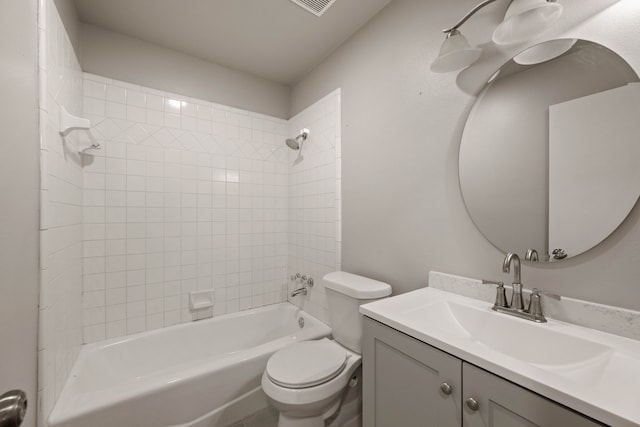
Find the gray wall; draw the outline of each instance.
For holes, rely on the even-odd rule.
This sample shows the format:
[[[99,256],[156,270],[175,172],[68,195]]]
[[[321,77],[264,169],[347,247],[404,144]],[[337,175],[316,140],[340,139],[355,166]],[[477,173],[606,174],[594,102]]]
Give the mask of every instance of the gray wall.
[[[39,166],[37,50],[37,27],[36,0],[11,0],[3,3],[0,18],[0,29],[11,37],[0,37],[0,92],[4,101],[0,105],[0,128],[2,132],[0,144],[0,335],[2,342],[0,349],[0,394],[12,388],[20,388],[26,390],[30,403],[25,427],[35,426],[37,354],[38,263],[39,191]]]
[[[79,57],[80,51],[80,35],[81,27],[75,5],[72,0],[54,0],[54,3],[57,9],[76,55],[76,57]]]
[[[458,175],[458,150],[465,120],[474,99],[473,95],[510,54],[520,51],[524,46],[500,50],[489,42],[492,29],[500,19],[505,5],[490,6],[465,25],[463,31],[473,43],[484,44],[485,49],[479,63],[459,75],[430,73],[429,68],[443,38],[441,29],[453,23],[478,2],[471,0],[455,2],[438,0],[395,0],[292,89],[292,113],[296,113],[336,87],[342,87],[343,270],[372,276],[391,283],[395,293],[406,292],[426,285],[428,271],[432,270],[478,278],[509,280],[500,270],[503,254],[486,241],[471,222],[460,195]],[[599,247],[573,259],[547,266],[523,266],[523,282],[528,289],[534,286],[582,299],[640,309],[640,209],[636,207],[624,224]],[[594,40],[616,51],[639,72],[640,68],[640,5],[633,1],[565,0],[563,18],[539,40],[563,36],[571,36]]]
[[[81,35],[81,65],[84,71],[116,79],[193,97],[286,119],[289,115],[289,87],[199,59],[192,56],[121,34],[112,32],[95,26],[82,24]]]

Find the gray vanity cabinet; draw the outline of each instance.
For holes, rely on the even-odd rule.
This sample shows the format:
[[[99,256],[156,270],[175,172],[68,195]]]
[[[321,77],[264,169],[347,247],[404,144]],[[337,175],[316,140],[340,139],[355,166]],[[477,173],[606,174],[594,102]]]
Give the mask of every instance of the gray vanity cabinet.
[[[461,360],[368,318],[364,316],[363,347],[363,427],[416,427],[420,426],[449,427],[460,427],[462,412],[461,404],[462,394],[461,384],[462,364]]]
[[[454,427],[534,427],[589,427],[602,425],[561,405],[448,354],[369,318],[364,316],[363,349],[363,427]]]

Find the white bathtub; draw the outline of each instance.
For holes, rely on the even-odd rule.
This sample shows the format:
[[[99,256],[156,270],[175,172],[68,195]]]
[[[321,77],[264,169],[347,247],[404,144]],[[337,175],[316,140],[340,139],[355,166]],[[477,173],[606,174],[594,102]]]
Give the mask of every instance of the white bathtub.
[[[321,338],[330,334],[330,328],[288,302],[135,335],[121,339],[84,346],[49,418],[50,427],[157,427],[166,426],[199,427],[227,426],[266,406],[266,399],[260,387],[260,379],[269,356],[279,349],[297,341]],[[304,318],[304,327],[300,328],[298,322],[299,317]]]

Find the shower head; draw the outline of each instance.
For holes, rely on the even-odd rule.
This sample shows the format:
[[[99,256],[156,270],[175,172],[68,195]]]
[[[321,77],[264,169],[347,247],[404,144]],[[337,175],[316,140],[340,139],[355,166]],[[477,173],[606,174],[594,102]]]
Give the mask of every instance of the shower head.
[[[285,141],[288,147],[294,150],[298,150],[300,147],[297,136],[296,138],[287,138],[286,141]]]
[[[310,132],[308,129],[304,128],[300,130],[300,134],[298,135],[294,138],[287,138],[285,142],[288,147],[294,150],[298,150],[302,148],[302,143],[306,140]]]

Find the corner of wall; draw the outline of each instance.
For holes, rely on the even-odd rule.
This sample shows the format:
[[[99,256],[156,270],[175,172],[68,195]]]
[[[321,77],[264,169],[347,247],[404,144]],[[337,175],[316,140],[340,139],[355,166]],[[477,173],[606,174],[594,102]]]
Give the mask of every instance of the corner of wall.
[[[341,159],[342,155],[341,124],[341,89],[336,89],[289,120],[289,136],[295,136],[301,128],[310,128],[310,136],[304,143],[301,152],[289,151],[289,224],[288,277],[297,273],[313,277],[315,283],[306,296],[289,297],[290,302],[299,306],[312,315],[328,324],[328,318],[325,288],[322,278],[327,273],[341,269],[342,233]],[[299,281],[289,281],[289,292],[300,285]]]
[[[58,131],[61,105],[77,116],[82,113],[82,75],[75,49],[56,6],[51,2],[42,1],[38,16],[39,46],[39,60],[40,162],[40,303],[38,344],[38,425],[44,426],[80,350],[82,339],[82,181],[81,157],[78,152],[78,133],[73,133],[63,138]],[[67,7],[74,7],[69,2],[65,2]]]

